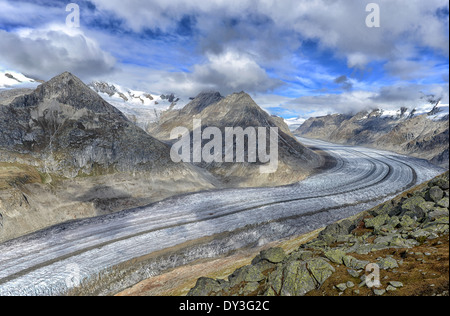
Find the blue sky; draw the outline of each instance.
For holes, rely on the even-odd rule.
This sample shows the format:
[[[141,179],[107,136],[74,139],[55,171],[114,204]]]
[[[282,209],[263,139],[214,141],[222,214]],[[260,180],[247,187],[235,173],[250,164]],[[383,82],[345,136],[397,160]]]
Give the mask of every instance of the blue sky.
[[[66,26],[66,7],[71,1],[36,0],[0,0],[0,69],[18,71],[30,76],[46,80],[64,71],[70,71],[85,81],[102,80],[113,82],[130,88],[157,93],[174,93],[187,99],[205,90],[216,90],[225,95],[245,90],[262,106],[270,112],[286,118],[340,112],[353,112],[374,107],[395,108],[402,106],[414,107],[424,102],[423,96],[432,94],[448,105],[449,55],[449,4],[443,0],[372,0],[227,0],[190,1],[174,0],[91,0],[73,1],[80,6],[80,28],[73,28]],[[366,24],[366,4],[376,2],[380,9],[380,28],[368,28]]]

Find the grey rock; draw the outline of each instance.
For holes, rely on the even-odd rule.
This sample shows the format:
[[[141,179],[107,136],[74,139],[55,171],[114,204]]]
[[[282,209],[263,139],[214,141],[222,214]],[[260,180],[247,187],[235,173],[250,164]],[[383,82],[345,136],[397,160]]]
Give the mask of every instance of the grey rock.
[[[345,252],[339,249],[332,249],[328,251],[325,251],[324,253],[325,257],[334,263],[339,264],[343,264],[343,258],[346,254]]]
[[[400,288],[404,286],[402,282],[394,281],[390,281],[389,284],[390,285],[396,288]]]
[[[348,269],[347,271],[349,274],[350,275],[355,278],[359,278],[361,273],[353,269]]]
[[[343,283],[339,284],[335,286],[339,291],[344,292],[347,288],[347,287],[346,283]]]
[[[443,190],[448,190],[449,188],[449,183],[448,176],[447,174],[447,178],[440,177],[432,180],[428,183],[429,187],[437,186],[441,188]]]
[[[313,257],[313,252],[309,251],[297,250],[290,254],[286,260],[305,260],[309,259]]]
[[[442,217],[448,217],[449,215],[449,209],[447,208],[439,207],[435,207],[437,208],[433,208],[433,209],[428,215],[431,220],[436,220]],[[448,200],[447,198],[447,202],[448,204]]]
[[[378,229],[382,226],[390,219],[389,215],[385,214],[372,218],[367,218],[364,220],[366,228],[371,228]]]
[[[199,279],[198,279],[195,287],[189,291],[188,296],[209,296],[214,293],[222,290],[222,286],[220,285],[218,281],[209,278],[205,278],[203,277]]]
[[[405,201],[402,205],[402,213],[403,215],[407,215],[413,219],[417,219],[419,220],[423,218],[434,206],[434,203],[425,201],[425,199],[419,196],[413,196]]]
[[[396,287],[389,285],[388,285],[386,289],[387,293],[388,292],[396,291],[398,289]]]
[[[276,295],[280,294],[283,283],[283,268],[281,264],[279,264],[275,270],[270,274],[268,279],[268,283],[270,287]],[[300,261],[295,261],[298,262]]]
[[[286,255],[283,249],[278,247],[279,248],[273,248],[266,250],[262,251],[260,254],[260,259],[262,260],[266,260],[272,263],[276,264],[282,262],[286,257]]]
[[[260,285],[258,282],[248,282],[242,289],[242,293],[248,295],[258,290],[258,289]]]
[[[428,192],[427,197],[429,197],[431,201],[438,202],[444,197],[444,193],[442,189],[438,186],[434,186],[430,188]]]
[[[336,240],[337,236],[346,235],[348,235],[350,231],[353,226],[352,222],[348,220],[345,220],[339,223],[335,223],[328,226],[322,231],[319,234],[318,238],[327,242],[328,243],[330,243]]]
[[[385,257],[387,258],[380,258],[377,260],[378,266],[379,264],[380,269],[386,270],[398,268],[399,267],[398,262],[394,259],[390,257]]]
[[[319,287],[335,272],[335,269],[327,262],[324,259],[320,258],[317,258],[307,261],[307,267],[311,274],[318,283]]]
[[[448,210],[449,206],[449,198],[447,197],[442,198],[439,202],[438,200],[437,205],[443,208],[447,208]]]
[[[294,261],[287,263],[284,269],[284,281],[280,293],[283,296],[303,296],[312,290],[316,289],[316,282],[313,277],[308,270],[305,262],[297,261]]]
[[[343,262],[346,267],[351,268],[356,270],[360,270],[365,269],[365,267],[371,262],[359,260],[351,256],[347,256],[349,255],[343,257]]]
[[[373,293],[378,296],[381,296],[385,294],[386,292],[386,290],[382,289],[373,289]]]

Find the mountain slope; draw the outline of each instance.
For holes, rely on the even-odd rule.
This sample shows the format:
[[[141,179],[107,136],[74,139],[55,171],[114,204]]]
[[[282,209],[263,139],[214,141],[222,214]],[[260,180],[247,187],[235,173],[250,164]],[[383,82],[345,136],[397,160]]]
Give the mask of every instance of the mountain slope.
[[[170,132],[177,127],[187,127],[191,134],[191,141],[193,137],[193,119],[201,120],[203,133],[206,127],[216,127],[220,129],[222,136],[222,154],[226,153],[225,140],[226,128],[235,128],[240,127],[244,130],[249,127],[265,127],[267,146],[269,142],[269,127],[278,127],[278,169],[272,174],[261,174],[258,169],[262,164],[258,161],[254,163],[249,163],[247,158],[244,163],[228,163],[223,161],[207,163],[203,161],[199,165],[229,184],[235,186],[265,186],[290,183],[301,180],[310,174],[323,163],[323,158],[314,152],[305,147],[296,140],[289,131],[285,124],[281,124],[280,119],[271,116],[261,109],[252,99],[249,95],[243,92],[233,94],[224,98],[219,93],[213,92],[200,94],[182,109],[167,111],[162,114],[159,122],[150,126],[149,133],[159,139],[174,143],[170,139]],[[245,157],[249,155],[248,148],[246,148]],[[208,141],[202,141],[203,147]],[[236,139],[233,144],[236,149]]]
[[[296,135],[339,143],[375,147],[430,160],[437,165],[448,168],[449,127],[448,106],[436,106],[424,113],[418,113],[414,110],[409,112],[405,107],[396,113],[387,113],[381,110],[365,111],[352,115],[337,114],[314,118],[310,118],[295,131]]]

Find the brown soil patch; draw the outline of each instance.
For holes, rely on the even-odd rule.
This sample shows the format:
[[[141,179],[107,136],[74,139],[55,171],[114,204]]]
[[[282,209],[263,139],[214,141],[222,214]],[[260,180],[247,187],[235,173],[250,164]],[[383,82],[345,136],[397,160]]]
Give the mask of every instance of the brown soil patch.
[[[421,245],[410,249],[391,249],[375,252],[367,255],[349,254],[358,259],[376,263],[377,258],[391,256],[399,262],[403,262],[398,268],[391,270],[380,270],[381,289],[386,289],[390,281],[398,281],[403,283],[404,287],[391,292],[386,292],[385,296],[419,296],[448,295],[449,287],[449,236],[446,235],[434,240],[428,241]],[[315,290],[309,293],[308,296],[336,296],[340,295],[340,291],[335,288],[336,285],[350,281],[356,285],[353,288],[345,290],[341,295],[346,296],[375,296],[371,288],[357,286],[362,282],[359,278],[355,278],[349,275],[345,266],[333,264],[336,269],[336,271],[324,284],[319,290]]]

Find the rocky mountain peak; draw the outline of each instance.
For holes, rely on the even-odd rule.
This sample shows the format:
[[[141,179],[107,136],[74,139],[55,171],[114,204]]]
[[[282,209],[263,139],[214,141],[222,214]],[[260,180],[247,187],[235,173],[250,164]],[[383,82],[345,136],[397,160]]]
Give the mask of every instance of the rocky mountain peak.
[[[225,98],[218,92],[211,91],[209,92],[202,92],[195,97],[191,102],[184,107],[183,112],[187,114],[193,115],[201,113],[207,107],[220,101]]]
[[[68,105],[72,107],[76,110],[82,109],[86,109],[98,114],[107,114],[114,115],[118,118],[125,120],[128,120],[121,112],[105,101],[94,91],[87,86],[78,78],[74,75],[68,72],[65,72],[40,85],[32,93],[18,97],[12,102],[11,106],[15,107],[24,108],[37,106],[45,101],[56,100],[58,103]]]

